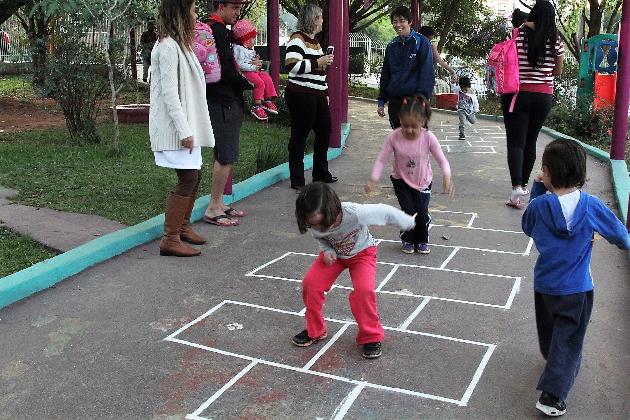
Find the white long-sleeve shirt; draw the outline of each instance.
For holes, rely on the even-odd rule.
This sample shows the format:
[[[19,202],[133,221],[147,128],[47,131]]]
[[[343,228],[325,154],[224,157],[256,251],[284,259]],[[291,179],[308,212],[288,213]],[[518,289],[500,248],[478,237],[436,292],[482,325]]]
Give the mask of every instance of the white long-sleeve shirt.
[[[309,229],[313,236],[318,242],[323,252],[334,252],[338,258],[345,259],[350,258],[369,247],[375,245],[374,240],[368,229],[368,225],[397,225],[403,230],[411,230],[415,225],[415,218],[394,207],[384,204],[360,204],[348,202],[342,202],[342,219],[340,225],[322,232],[313,229]]]
[[[242,71],[257,71],[257,67],[252,63],[256,55],[256,51],[234,43],[233,47],[233,51],[234,57],[238,67]]]

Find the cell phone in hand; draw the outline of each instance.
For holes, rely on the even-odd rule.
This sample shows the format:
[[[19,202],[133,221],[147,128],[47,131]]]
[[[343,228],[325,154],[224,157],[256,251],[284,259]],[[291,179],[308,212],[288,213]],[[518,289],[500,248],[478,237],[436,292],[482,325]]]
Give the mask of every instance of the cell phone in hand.
[[[334,46],[328,46],[326,51],[326,55],[333,55],[334,53]]]

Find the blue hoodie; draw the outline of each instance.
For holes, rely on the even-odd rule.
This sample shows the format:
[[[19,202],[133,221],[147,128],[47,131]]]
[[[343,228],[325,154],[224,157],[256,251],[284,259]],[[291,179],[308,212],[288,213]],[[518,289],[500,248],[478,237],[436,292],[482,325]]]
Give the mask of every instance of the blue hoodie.
[[[522,228],[525,234],[532,238],[540,254],[534,269],[534,291],[550,295],[565,295],[593,290],[594,286],[590,272],[593,233],[597,232],[609,242],[623,249],[630,249],[630,239],[627,229],[608,207],[597,198],[581,191],[580,198],[573,217],[573,228],[569,231],[558,198],[555,194],[545,194],[547,190],[542,182],[535,182],[531,192],[531,200],[522,217]]]
[[[391,41],[386,48],[380,79],[380,86],[378,100],[378,105],[382,106],[391,97],[401,97],[422,94],[429,100],[432,95],[435,81],[432,46],[430,40],[412,29],[409,35],[403,40],[399,35]]]

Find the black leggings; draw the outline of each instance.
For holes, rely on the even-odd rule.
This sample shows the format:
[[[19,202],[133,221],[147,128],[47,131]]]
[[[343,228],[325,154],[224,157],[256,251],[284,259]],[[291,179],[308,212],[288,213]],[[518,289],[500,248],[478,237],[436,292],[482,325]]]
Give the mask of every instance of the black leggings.
[[[197,191],[199,184],[201,180],[201,170],[191,169],[176,169],[178,180],[174,193],[179,196],[188,197],[192,196]]]
[[[501,101],[507,140],[507,157],[512,186],[522,186],[527,185],[536,159],[536,144],[538,135],[551,108],[553,95],[534,92],[519,92],[516,101],[513,112],[509,112],[509,107],[514,94],[505,94],[501,96]]]
[[[390,176],[391,181],[402,211],[410,215],[418,214],[416,220],[422,223],[416,223],[416,227],[410,231],[400,231],[400,237],[403,242],[415,244],[429,243],[429,227],[431,219],[428,209],[431,196],[432,183],[423,191],[418,191],[406,184],[404,180],[400,179],[396,179]]]
[[[314,181],[325,181],[331,177],[328,167],[327,154],[330,141],[331,129],[331,120],[329,108],[326,96],[285,90],[285,100],[290,113],[291,135],[288,146],[291,187],[300,187],[305,185],[304,170],[303,162],[307,137],[312,129],[315,134],[312,177]]]

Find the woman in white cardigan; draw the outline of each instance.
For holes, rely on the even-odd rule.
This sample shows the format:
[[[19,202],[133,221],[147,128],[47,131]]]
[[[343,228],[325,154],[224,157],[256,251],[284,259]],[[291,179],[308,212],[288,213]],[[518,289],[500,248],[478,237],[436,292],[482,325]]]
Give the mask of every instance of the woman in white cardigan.
[[[194,27],[197,17],[194,0],[161,0],[159,13],[158,41],[152,51],[151,58],[152,76],[150,94],[149,132],[152,150],[155,156],[156,165],[175,169],[178,177],[178,183],[174,191],[170,192],[165,212],[164,235],[160,243],[160,255],[171,255],[183,257],[200,255],[200,251],[182,242],[200,245],[207,241],[194,232],[190,224],[190,216],[194,205],[201,176],[201,168],[202,162],[201,147],[214,147],[214,139],[205,96],[205,81],[203,71],[192,49],[194,34]]]

